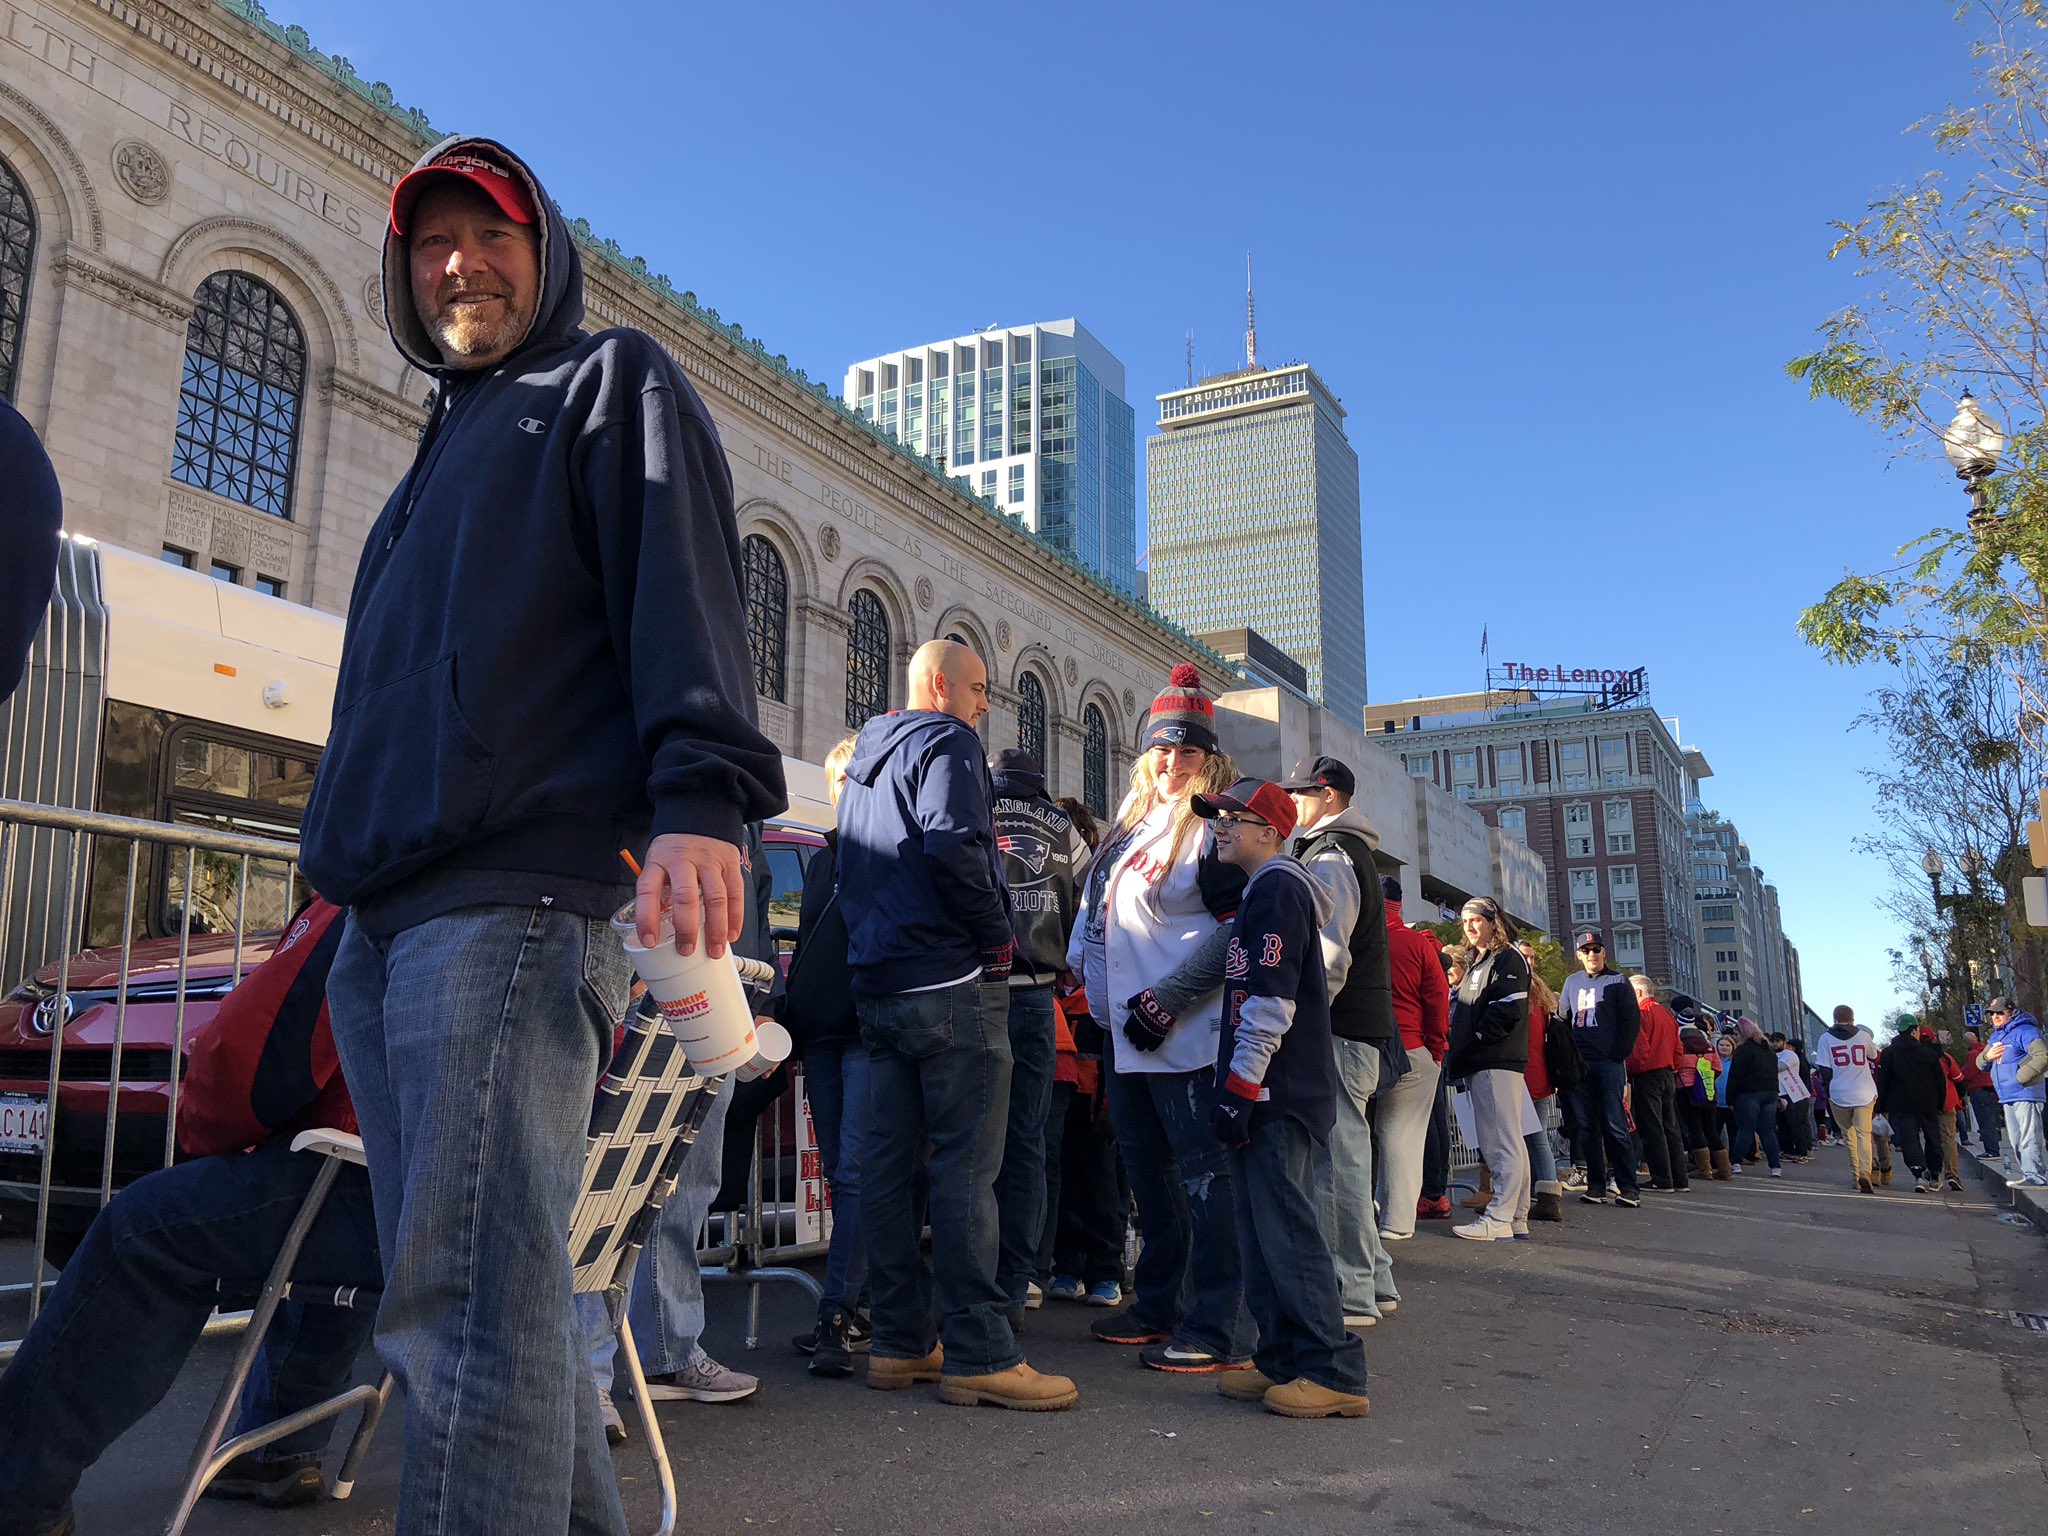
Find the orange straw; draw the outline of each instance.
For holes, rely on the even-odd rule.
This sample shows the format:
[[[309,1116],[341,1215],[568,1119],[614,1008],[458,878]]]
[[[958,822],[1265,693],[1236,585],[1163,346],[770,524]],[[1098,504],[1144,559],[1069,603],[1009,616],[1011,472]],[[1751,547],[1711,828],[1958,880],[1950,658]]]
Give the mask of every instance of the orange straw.
[[[619,852],[619,856],[635,877],[639,878],[642,873],[642,867],[628,850],[622,848]]]

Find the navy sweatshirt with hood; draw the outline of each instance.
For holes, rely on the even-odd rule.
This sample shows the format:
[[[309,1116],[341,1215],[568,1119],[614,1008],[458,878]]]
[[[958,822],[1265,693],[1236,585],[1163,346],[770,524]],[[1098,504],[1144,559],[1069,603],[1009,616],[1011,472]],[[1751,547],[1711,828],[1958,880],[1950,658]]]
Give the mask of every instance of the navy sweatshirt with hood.
[[[566,223],[526,165],[489,139],[450,138],[427,153],[423,165],[463,148],[494,153],[525,180],[540,218],[539,297],[525,340],[488,370],[448,369],[413,307],[406,239],[386,233],[383,274],[388,327],[399,352],[440,386],[413,465],[371,530],[355,580],[329,738],[303,825],[303,867],[315,889],[386,934],[467,904],[544,904],[590,916],[609,914],[631,891],[617,852],[673,831],[743,843],[743,826],[785,809],[781,754],[758,729],[729,470],[710,416],[676,364],[650,336],[628,329],[585,332],[582,266]]]
[[[854,990],[873,996],[909,992],[966,979],[1012,940],[1008,896],[995,845],[992,781],[979,735],[963,721],[938,711],[911,710],[874,717],[860,731],[838,809],[839,890],[848,928],[848,956]]]

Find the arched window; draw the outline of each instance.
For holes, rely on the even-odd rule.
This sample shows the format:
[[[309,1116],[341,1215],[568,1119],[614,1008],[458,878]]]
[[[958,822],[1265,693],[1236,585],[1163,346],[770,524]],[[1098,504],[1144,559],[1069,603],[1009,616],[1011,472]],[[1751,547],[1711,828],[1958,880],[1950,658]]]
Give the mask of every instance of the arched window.
[[[757,694],[781,702],[786,700],[788,613],[788,582],[785,564],[772,543],[761,535],[748,535],[742,542],[745,605]]]
[[[279,293],[262,281],[238,272],[216,272],[200,285],[188,331],[172,470],[173,478],[282,518],[291,517],[293,476],[306,369],[305,335]]]
[[[851,621],[848,648],[845,726],[849,729],[858,730],[869,719],[888,710],[891,636],[888,617],[878,596],[864,587],[853,594],[849,607]]]
[[[0,399],[14,400],[25,333],[26,310],[36,235],[34,211],[23,182],[5,161],[0,159]]]
[[[1043,685],[1035,673],[1025,671],[1019,679],[1018,744],[1037,759],[1042,771],[1051,772],[1046,750],[1047,740],[1047,702]]]
[[[1109,734],[1105,717],[1100,707],[1090,702],[1084,710],[1083,802],[1097,818],[1106,821],[1110,813],[1108,800],[1109,758]]]

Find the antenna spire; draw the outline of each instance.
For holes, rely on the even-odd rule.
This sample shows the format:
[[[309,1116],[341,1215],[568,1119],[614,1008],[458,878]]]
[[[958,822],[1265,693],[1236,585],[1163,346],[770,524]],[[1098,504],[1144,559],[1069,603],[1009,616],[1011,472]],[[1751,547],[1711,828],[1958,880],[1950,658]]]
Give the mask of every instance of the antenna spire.
[[[1247,323],[1246,332],[1246,352],[1247,368],[1257,369],[1255,315],[1252,278],[1252,255],[1247,252],[1247,279],[1246,302]]]
[[[1192,388],[1194,383],[1194,367],[1192,330],[1186,334],[1186,365],[1187,387]]]

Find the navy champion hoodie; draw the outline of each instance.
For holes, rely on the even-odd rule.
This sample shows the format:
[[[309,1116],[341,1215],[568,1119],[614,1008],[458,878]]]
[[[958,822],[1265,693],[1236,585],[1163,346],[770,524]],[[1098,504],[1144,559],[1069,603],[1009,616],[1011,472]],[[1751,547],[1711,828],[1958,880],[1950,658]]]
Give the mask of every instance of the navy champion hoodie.
[[[874,717],[860,731],[838,810],[838,878],[854,991],[874,995],[901,993],[967,979],[982,965],[984,955],[1012,942],[1008,895],[994,843],[992,782],[980,737],[964,721],[940,712],[915,709]]]
[[[565,221],[525,164],[489,139],[451,138],[422,157],[423,165],[462,148],[495,153],[524,178],[540,211],[540,296],[526,338],[507,359],[484,371],[447,369],[412,305],[407,242],[387,231],[383,270],[390,335],[405,358],[440,384],[413,466],[371,529],[353,587],[330,736],[303,825],[303,867],[314,888],[384,934],[471,903],[547,904],[590,916],[608,915],[631,890],[617,853],[665,832],[699,833],[742,844],[743,826],[786,808],[780,752],[758,729],[729,470],[709,414],[675,363],[649,335],[629,329],[585,333],[582,267]]]

